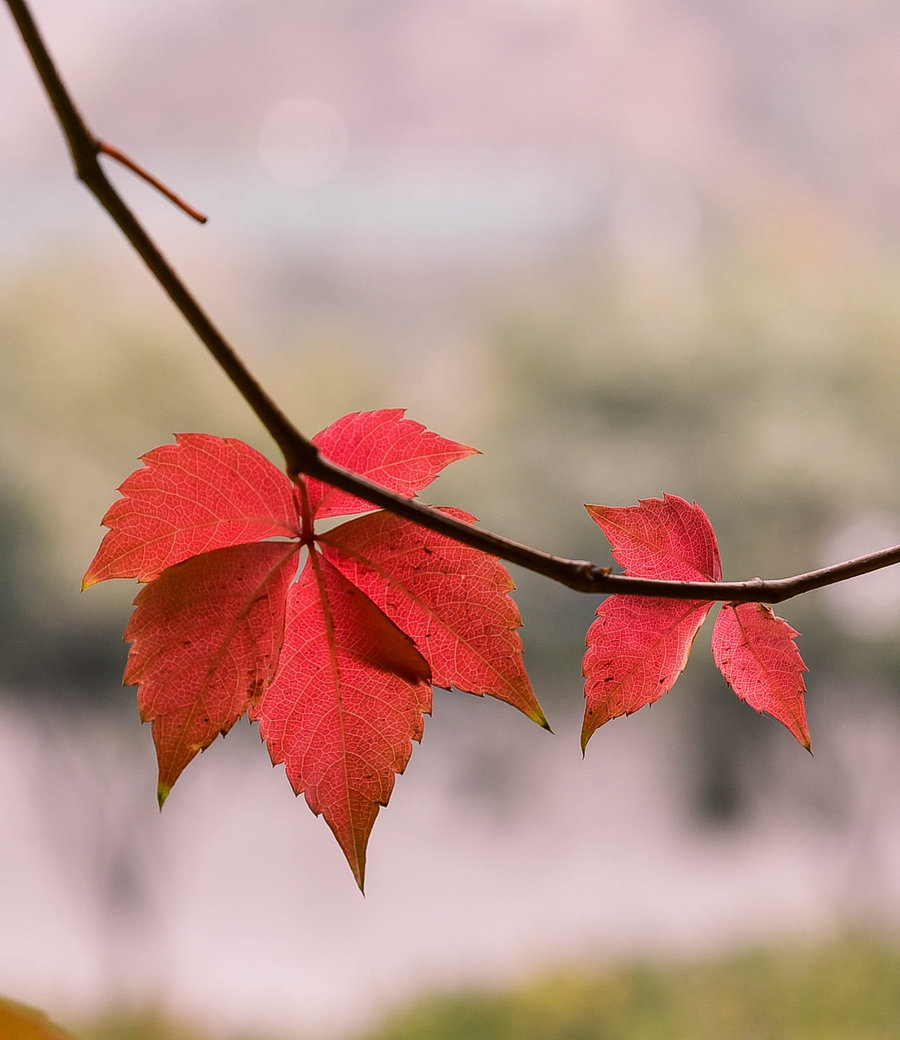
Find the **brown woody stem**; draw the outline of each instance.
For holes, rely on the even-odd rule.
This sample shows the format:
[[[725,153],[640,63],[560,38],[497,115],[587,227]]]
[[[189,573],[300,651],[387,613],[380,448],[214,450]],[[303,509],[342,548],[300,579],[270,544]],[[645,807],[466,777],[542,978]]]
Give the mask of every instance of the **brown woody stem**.
[[[142,177],[201,223],[205,218],[113,146],[101,142],[87,127],[60,77],[24,0],[6,0],[69,146],[76,173],[127,238],[144,263],[279,446],[289,475],[306,474],[349,492],[410,521],[581,592],[604,594],[624,594],[686,599],[778,603],[798,595],[900,562],[900,545],[808,573],[768,581],[758,578],[740,582],[684,582],[653,580],[612,574],[607,567],[548,554],[461,522],[421,504],[388,491],[322,457],[314,445],[296,429],[254,377],[229,342],[222,335],[107,178],[97,158],[101,154],[108,155]]]

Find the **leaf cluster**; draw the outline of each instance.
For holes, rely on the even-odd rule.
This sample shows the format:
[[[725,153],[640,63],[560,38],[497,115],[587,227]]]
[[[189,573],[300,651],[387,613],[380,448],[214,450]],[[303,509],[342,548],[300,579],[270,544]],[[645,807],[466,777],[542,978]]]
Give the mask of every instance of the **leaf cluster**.
[[[432,705],[432,685],[499,698],[549,729],[524,667],[518,610],[509,596],[514,582],[497,559],[313,478],[289,478],[243,441],[187,433],[144,456],[145,465],[125,481],[103,521],[109,530],[84,577],[84,588],[110,578],[135,578],[144,584],[125,635],[132,644],[124,681],[138,685],[141,718],[152,723],[159,767],[158,796],[161,806],[186,765],[245,714],[257,722],[274,764],[283,764],[292,787],[331,827],[362,889],[368,840],[379,808],[388,803],[396,774],[403,772]],[[601,603],[587,640],[583,749],[600,724],[656,701],[673,686],[713,602],[614,595]],[[776,716],[809,748],[801,660],[793,640],[795,631],[760,603],[725,604],[713,633],[716,662],[738,694],[756,709]],[[625,508],[588,506],[590,515],[613,541],[613,553],[630,575],[709,583],[722,577],[714,529],[700,507],[670,495]],[[334,461],[400,495],[413,497],[451,463],[475,450],[434,434],[394,409],[346,415],[314,438],[315,448]],[[446,508],[444,513],[471,524],[474,516]]]

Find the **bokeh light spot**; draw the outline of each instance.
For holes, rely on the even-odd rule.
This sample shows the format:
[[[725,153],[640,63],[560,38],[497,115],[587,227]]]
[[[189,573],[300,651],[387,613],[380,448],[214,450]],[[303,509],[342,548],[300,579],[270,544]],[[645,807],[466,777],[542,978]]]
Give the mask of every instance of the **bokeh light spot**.
[[[296,97],[283,100],[269,110],[262,122],[259,137],[259,154],[263,165],[272,178],[284,186],[296,188],[309,188],[319,186],[333,179],[343,167],[347,153],[347,135],[345,125],[339,114],[330,105],[310,97]]]

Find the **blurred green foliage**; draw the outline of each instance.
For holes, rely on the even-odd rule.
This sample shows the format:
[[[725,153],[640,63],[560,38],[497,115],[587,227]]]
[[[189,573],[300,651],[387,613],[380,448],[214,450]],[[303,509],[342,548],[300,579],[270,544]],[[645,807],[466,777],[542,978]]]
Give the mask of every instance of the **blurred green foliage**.
[[[643,963],[597,971],[582,967],[534,979],[498,993],[471,991],[429,997],[400,1012],[384,1026],[359,1037],[363,1040],[642,1040],[894,1040],[900,1020],[900,949],[857,938],[821,947],[762,948],[719,959],[684,962]]]
[[[160,1009],[145,1008],[140,1010],[110,1009],[99,1018],[84,1026],[79,1035],[79,1040],[213,1040],[213,1034],[199,1026],[173,1016]],[[273,1040],[262,1032],[230,1032],[226,1037],[217,1037],[216,1040]]]
[[[895,1040],[900,1019],[900,945],[872,936],[850,935],[820,944],[769,945],[718,957],[621,963],[594,968],[587,963],[535,976],[504,989],[469,989],[425,996],[387,1016],[382,1024],[354,1036],[354,1040],[724,1040]],[[78,1030],[79,1040],[267,1040],[264,1032],[218,1034],[174,1017],[159,1009],[111,1009]]]

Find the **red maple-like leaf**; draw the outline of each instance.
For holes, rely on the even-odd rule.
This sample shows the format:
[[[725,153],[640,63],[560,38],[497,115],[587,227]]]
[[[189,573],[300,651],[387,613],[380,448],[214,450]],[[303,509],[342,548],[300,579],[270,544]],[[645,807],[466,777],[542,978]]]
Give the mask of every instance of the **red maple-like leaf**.
[[[652,703],[670,690],[686,665],[697,634],[714,602],[614,595],[602,602],[588,633],[584,665],[586,706],[582,732],[582,750],[599,725]],[[714,629],[713,646],[716,663],[739,696],[758,711],[764,711],[783,722],[802,744],[809,748],[802,673],[806,668],[793,640],[797,633],[762,604],[725,604]],[[720,581],[722,572],[717,539],[708,517],[698,505],[668,494],[662,499],[647,499],[632,507],[585,507],[610,540],[614,557],[633,576],[680,581]]]
[[[152,724],[159,766],[160,805],[189,761],[246,712],[258,722],[274,763],[284,763],[289,782],[329,824],[362,888],[367,840],[380,806],[385,805],[431,710],[431,683],[506,700],[543,726],[547,724],[523,667],[519,612],[508,595],[514,584],[497,560],[372,507],[367,501],[301,476],[294,483],[246,443],[190,433],[142,457],[146,467],[129,476],[103,522],[109,529],[83,580],[84,588],[112,577],[133,577],[145,583],[125,636],[132,642],[124,681],[137,684],[141,717]],[[345,416],[314,439],[327,458],[400,494],[413,497],[451,463],[475,450],[437,436],[394,409]],[[312,521],[361,512],[368,513],[319,534]],[[449,509],[449,514],[473,523],[469,515]]]
[[[803,746],[810,750],[811,746],[804,699],[805,685],[803,676],[806,666],[794,641],[798,633],[783,619],[776,616],[769,607],[758,603],[725,603],[713,629],[712,646],[716,664],[739,697],[759,712],[766,712],[783,723]]]

